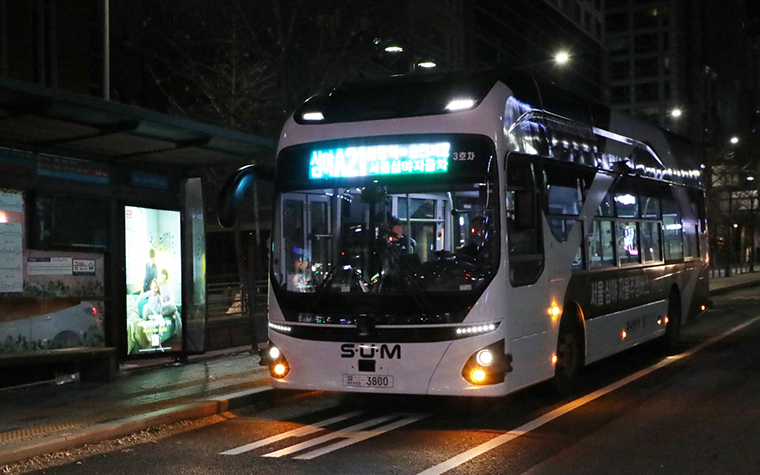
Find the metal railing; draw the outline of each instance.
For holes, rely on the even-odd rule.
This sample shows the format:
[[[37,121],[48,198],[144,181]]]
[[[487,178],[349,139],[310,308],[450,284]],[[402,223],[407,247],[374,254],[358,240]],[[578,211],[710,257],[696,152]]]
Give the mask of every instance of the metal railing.
[[[245,287],[238,280],[207,283],[207,319],[209,323],[214,321],[244,318],[248,318],[249,312],[247,301],[249,302]],[[267,282],[266,275],[252,275],[252,282],[255,287],[255,302],[255,308],[256,316],[267,317]]]
[[[206,331],[207,349],[211,350],[251,344],[255,347],[258,340],[266,339],[266,325],[268,313],[267,294],[267,277],[265,273],[247,275],[248,285],[241,285],[238,275],[222,276],[215,276],[214,282],[207,282],[207,308]],[[249,296],[247,292],[255,292],[255,296]]]
[[[760,269],[758,264],[752,265],[748,262],[742,262],[744,263],[733,264],[729,266],[721,265],[710,265],[709,270],[710,274],[710,278],[719,278],[755,272]]]

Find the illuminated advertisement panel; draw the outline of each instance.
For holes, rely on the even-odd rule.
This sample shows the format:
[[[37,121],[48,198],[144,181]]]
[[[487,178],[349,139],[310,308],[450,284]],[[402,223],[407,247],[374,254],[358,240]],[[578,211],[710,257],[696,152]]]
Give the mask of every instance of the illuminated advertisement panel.
[[[126,288],[126,304],[127,354],[136,355],[150,353],[182,351],[182,305],[180,212],[127,206],[125,212]]]

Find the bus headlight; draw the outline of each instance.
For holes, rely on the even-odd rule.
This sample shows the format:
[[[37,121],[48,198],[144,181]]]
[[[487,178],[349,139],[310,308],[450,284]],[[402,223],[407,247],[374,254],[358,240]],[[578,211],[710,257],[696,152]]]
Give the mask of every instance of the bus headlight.
[[[272,378],[284,378],[290,371],[290,367],[282,351],[276,346],[270,343],[268,347],[264,350],[260,350],[260,365],[268,366]]]
[[[468,359],[463,368],[461,373],[465,380],[473,384],[480,385],[498,384],[504,382],[506,373],[512,371],[511,363],[512,359],[510,355],[505,354],[505,342],[503,339],[486,347],[478,350]]]
[[[493,355],[489,349],[484,349],[479,351],[476,355],[476,360],[478,364],[484,366],[490,366],[494,359]]]

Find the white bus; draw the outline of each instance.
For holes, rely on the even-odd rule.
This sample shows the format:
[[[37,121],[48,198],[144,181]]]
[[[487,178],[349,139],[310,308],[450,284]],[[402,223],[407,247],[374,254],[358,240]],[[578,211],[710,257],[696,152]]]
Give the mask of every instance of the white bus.
[[[700,164],[686,143],[663,131],[533,79],[488,71],[399,77],[343,85],[309,98],[287,121],[280,136],[274,176],[275,189],[270,272],[268,347],[261,354],[277,388],[358,392],[474,396],[499,396],[551,379],[560,391],[569,389],[583,366],[655,338],[674,351],[683,322],[705,310],[708,303],[707,242]]]

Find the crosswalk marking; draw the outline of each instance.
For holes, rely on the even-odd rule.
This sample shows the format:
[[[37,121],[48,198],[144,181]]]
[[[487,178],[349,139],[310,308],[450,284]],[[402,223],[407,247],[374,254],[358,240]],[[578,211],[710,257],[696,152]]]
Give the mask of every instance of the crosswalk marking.
[[[294,454],[316,446],[340,439],[333,443],[294,457],[294,459],[309,460],[334,451],[380,435],[390,431],[413,423],[430,416],[430,414],[394,413],[373,418],[330,433],[262,455],[263,457],[276,458]],[[362,415],[366,411],[353,411],[320,421],[319,422],[273,436],[220,453],[220,455],[237,455],[290,438],[307,436],[323,430],[327,426]]]
[[[394,414],[391,414],[365,421],[346,428],[292,446],[263,455],[265,457],[279,457],[291,454],[316,445],[338,438],[346,437],[352,433],[360,430],[380,424],[394,418]]]
[[[352,434],[348,438],[334,444],[294,457],[296,459],[309,460],[334,451],[393,430],[415,422],[429,416],[429,414],[416,414],[378,428],[373,430],[359,432]]]
[[[365,411],[354,411],[331,418],[309,425],[280,434],[252,443],[248,444],[220,453],[222,455],[236,455],[283,440],[287,438],[305,436],[317,432],[330,425],[362,414]]]

